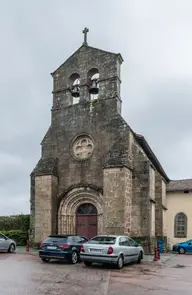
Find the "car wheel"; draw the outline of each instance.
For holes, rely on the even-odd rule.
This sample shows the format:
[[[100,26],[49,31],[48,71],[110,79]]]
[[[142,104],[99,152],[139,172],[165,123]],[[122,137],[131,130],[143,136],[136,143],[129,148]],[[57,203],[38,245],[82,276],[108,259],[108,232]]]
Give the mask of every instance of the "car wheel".
[[[185,248],[181,247],[179,248],[178,249],[178,253],[181,254],[185,254],[186,251]]]
[[[44,257],[42,258],[41,258],[43,262],[49,263],[48,262],[51,260],[48,258]]]
[[[70,261],[72,264],[76,264],[78,262],[79,258],[78,257],[78,253],[75,251],[73,251],[71,257]]]
[[[15,245],[13,244],[12,244],[9,246],[8,253],[14,253],[15,249]]]
[[[92,264],[92,262],[84,261],[85,266],[90,267]]]
[[[124,264],[124,260],[122,255],[120,255],[117,261],[117,268],[120,269],[122,268]]]
[[[140,252],[138,256],[137,263],[140,264],[142,260],[142,253]]]

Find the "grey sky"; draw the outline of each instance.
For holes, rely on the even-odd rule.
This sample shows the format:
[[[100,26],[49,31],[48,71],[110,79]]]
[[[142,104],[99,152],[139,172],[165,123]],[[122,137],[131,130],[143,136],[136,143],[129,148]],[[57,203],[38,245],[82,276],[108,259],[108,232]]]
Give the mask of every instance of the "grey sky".
[[[192,155],[191,157],[192,141],[191,131],[192,121],[191,111],[192,107],[192,40],[191,36],[192,28],[192,1],[188,0],[118,0],[76,1],[58,0],[24,1],[2,1],[0,13],[0,63],[1,67],[0,94],[1,105],[0,112],[1,121],[0,126],[0,214],[27,213],[29,209],[29,174],[36,164],[40,155],[40,143],[50,123],[52,96],[52,79],[49,73],[53,71],[71,55],[82,44],[83,38],[81,31],[85,26],[89,27],[88,41],[89,45],[107,50],[121,53],[124,59],[122,70],[122,86],[123,116],[135,131],[144,135],[170,178],[184,178],[191,177]]]

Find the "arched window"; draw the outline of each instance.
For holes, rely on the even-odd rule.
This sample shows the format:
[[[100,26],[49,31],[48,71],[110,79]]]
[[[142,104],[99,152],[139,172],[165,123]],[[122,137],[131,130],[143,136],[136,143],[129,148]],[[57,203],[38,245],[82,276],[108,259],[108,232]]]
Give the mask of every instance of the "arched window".
[[[176,214],[174,222],[174,236],[179,238],[183,238],[187,237],[187,216],[183,213],[179,213],[177,214]]]
[[[85,204],[80,205],[77,210],[77,214],[82,214],[80,215],[85,214],[85,215],[92,214],[97,214],[97,210],[95,206],[94,205],[89,203],[85,203]]]

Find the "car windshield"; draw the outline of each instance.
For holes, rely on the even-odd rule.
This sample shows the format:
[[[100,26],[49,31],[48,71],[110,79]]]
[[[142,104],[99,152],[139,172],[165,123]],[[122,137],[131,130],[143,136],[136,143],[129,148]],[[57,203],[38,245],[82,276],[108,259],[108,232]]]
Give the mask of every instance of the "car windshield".
[[[116,237],[104,236],[98,236],[100,237],[96,237],[92,239],[89,241],[87,242],[90,244],[104,244],[111,245],[115,244],[116,240]]]
[[[67,243],[68,237],[54,236],[50,236],[52,237],[49,237],[42,242],[45,243],[56,243],[63,244]]]

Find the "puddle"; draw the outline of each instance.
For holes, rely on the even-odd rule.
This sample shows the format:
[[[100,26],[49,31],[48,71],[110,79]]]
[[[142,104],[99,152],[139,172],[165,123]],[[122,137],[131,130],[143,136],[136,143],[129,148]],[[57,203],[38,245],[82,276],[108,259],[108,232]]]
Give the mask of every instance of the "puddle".
[[[174,268],[183,268],[187,266],[185,265],[178,264],[174,266],[172,267]]]

